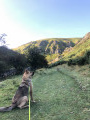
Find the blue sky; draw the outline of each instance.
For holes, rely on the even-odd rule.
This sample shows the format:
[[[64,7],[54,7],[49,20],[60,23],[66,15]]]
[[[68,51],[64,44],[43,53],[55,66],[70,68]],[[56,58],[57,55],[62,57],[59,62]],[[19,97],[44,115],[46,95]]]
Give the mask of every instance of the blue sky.
[[[90,8],[90,0],[0,0],[0,34],[5,33],[7,34],[6,40],[9,45],[10,48],[14,48],[21,45],[31,41],[40,39],[49,38],[61,38],[78,37],[82,37],[88,32],[90,32],[90,14],[89,16]]]

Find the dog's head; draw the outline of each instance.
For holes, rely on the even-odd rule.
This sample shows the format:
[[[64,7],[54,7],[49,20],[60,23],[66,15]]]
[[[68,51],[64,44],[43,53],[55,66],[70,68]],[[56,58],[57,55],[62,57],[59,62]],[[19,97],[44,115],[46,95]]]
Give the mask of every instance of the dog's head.
[[[34,72],[32,72],[27,69],[25,69],[22,79],[22,82],[27,82],[27,80],[31,81],[32,76],[34,75]]]
[[[29,71],[28,67],[27,69],[25,69],[22,79],[22,82],[24,82],[28,84],[29,85],[30,85],[32,76],[34,75],[34,72]]]
[[[29,69],[25,69],[22,79],[22,80],[26,81],[24,80],[28,80],[31,79],[34,74],[35,73],[28,70]]]

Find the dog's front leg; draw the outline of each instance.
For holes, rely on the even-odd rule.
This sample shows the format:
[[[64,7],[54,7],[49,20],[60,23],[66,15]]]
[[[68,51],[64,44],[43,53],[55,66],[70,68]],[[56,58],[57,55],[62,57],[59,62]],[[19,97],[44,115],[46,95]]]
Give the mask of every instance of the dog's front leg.
[[[32,87],[32,84],[30,84],[30,93],[31,101],[34,102],[35,102],[33,99]]]

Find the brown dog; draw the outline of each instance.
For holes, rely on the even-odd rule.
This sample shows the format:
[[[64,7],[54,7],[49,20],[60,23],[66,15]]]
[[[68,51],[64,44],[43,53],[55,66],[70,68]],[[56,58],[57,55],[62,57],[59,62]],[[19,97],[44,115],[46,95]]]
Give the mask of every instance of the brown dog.
[[[2,110],[2,112],[6,111],[10,111],[16,107],[23,108],[28,107],[28,105],[25,106],[25,105],[28,101],[28,95],[29,85],[30,87],[30,91],[31,101],[34,102],[33,100],[32,91],[32,86],[31,79],[34,74],[34,72],[31,72],[27,69],[26,69],[23,75],[21,84],[20,85],[17,91],[16,92],[16,93],[12,99],[12,103],[11,106],[7,107],[1,107],[0,109],[0,113]]]

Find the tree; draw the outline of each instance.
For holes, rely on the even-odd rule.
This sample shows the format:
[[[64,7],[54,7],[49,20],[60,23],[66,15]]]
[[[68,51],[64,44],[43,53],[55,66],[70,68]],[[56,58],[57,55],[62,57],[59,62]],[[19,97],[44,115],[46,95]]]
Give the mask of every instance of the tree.
[[[48,62],[47,61],[45,58],[46,57],[40,54],[40,50],[36,47],[32,47],[34,48],[29,48],[27,54],[26,54],[28,65],[31,66],[32,70],[35,70],[39,68],[47,67],[48,66]]]
[[[24,55],[17,53],[9,57],[9,64],[11,65],[16,69],[17,73],[17,74],[21,74],[23,70],[27,65],[27,61]]]
[[[6,44],[5,36],[8,36],[4,33],[0,35],[0,42],[1,46]]]
[[[27,66],[27,58],[26,60],[25,55],[23,55],[12,50],[4,46],[0,46],[0,71],[1,73],[6,71],[7,70],[12,69],[10,68],[15,68],[17,72],[17,74],[18,74],[22,73],[23,69]]]
[[[8,64],[7,66],[6,62],[2,61],[0,61],[0,74],[5,72],[8,68]]]

